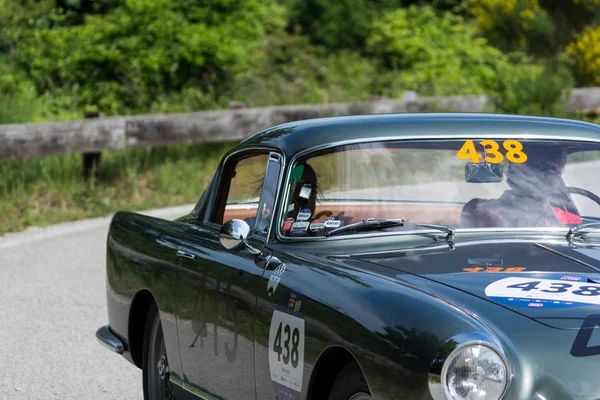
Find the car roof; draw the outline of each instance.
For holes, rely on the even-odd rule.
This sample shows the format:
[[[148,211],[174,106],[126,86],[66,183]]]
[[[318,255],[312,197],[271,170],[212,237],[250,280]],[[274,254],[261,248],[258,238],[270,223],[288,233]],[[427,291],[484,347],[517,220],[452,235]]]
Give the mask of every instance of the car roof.
[[[418,114],[385,114],[333,117],[303,120],[278,125],[258,132],[241,142],[238,148],[262,146],[275,147],[282,150],[287,157],[292,157],[299,153],[333,144],[377,140],[473,138],[493,137],[498,138],[600,141],[600,125],[586,122],[568,119],[500,114],[470,113],[420,113]]]

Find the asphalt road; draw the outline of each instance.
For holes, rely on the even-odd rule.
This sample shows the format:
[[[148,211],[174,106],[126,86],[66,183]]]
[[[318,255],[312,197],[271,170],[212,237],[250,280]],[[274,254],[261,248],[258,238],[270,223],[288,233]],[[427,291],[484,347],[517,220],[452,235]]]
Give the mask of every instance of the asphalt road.
[[[105,291],[105,244],[109,218],[101,218],[33,229],[0,237],[0,312],[1,318],[0,339],[0,399],[142,399],[142,378],[141,371],[119,356],[102,347],[95,338],[96,329],[107,322]],[[146,212],[164,218],[174,218],[192,210],[191,206]]]

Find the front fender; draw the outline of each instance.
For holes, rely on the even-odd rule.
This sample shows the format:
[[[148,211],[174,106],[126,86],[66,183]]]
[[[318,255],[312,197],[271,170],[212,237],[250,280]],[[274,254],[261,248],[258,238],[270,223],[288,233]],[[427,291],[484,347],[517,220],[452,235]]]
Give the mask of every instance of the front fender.
[[[266,271],[259,293],[257,317],[257,383],[271,381],[270,371],[273,367],[269,362],[269,333],[276,310],[281,310],[304,320],[305,337],[304,352],[304,377],[302,381],[302,398],[306,398],[311,391],[310,382],[317,380],[312,373],[319,373],[314,368],[331,347],[343,348],[357,360],[364,373],[374,399],[429,399],[428,377],[430,366],[440,346],[449,338],[464,332],[481,332],[492,334],[491,329],[470,313],[445,300],[404,281],[373,272],[356,269],[332,260],[299,258],[284,253],[280,259],[287,266],[272,296],[268,294],[269,279],[274,271]],[[291,302],[301,300],[301,308],[290,307]],[[272,396],[275,392],[265,391],[265,398]]]

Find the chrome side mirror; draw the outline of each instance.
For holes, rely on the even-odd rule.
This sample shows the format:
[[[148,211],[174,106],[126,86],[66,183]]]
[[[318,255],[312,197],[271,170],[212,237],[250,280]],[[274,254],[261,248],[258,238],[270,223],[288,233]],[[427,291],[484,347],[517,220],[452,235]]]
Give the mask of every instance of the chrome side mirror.
[[[230,250],[247,249],[252,254],[260,254],[261,252],[248,244],[246,240],[250,234],[250,227],[245,221],[237,219],[232,219],[223,224],[221,228],[219,237],[221,243],[225,249]]]

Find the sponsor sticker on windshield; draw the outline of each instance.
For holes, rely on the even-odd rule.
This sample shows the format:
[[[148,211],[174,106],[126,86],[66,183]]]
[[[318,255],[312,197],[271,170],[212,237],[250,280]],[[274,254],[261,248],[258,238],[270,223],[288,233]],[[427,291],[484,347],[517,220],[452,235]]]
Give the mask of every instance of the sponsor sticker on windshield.
[[[564,308],[593,305],[600,305],[600,284],[591,283],[584,279],[573,280],[580,277],[555,275],[542,278],[534,277],[511,277],[502,279],[489,284],[485,289],[485,295],[500,303],[511,306],[542,308]]]
[[[317,232],[323,230],[325,226],[325,222],[324,221],[320,219],[315,219],[317,220],[312,221],[310,225],[310,230],[313,232]]]
[[[299,211],[299,212],[296,219],[299,221],[305,221],[309,219],[312,213],[311,214],[311,210],[307,209],[303,209]]]
[[[287,219],[286,219],[282,226],[282,231],[285,232],[289,231],[291,229],[294,222],[294,218],[289,218]]]
[[[298,221],[294,223],[293,224],[290,233],[293,235],[302,235],[306,232],[308,228],[310,223],[307,221]]]
[[[332,217],[327,218],[327,219],[324,224],[325,224],[325,228],[327,228],[331,229],[340,227],[341,223],[341,221],[332,216]]]

